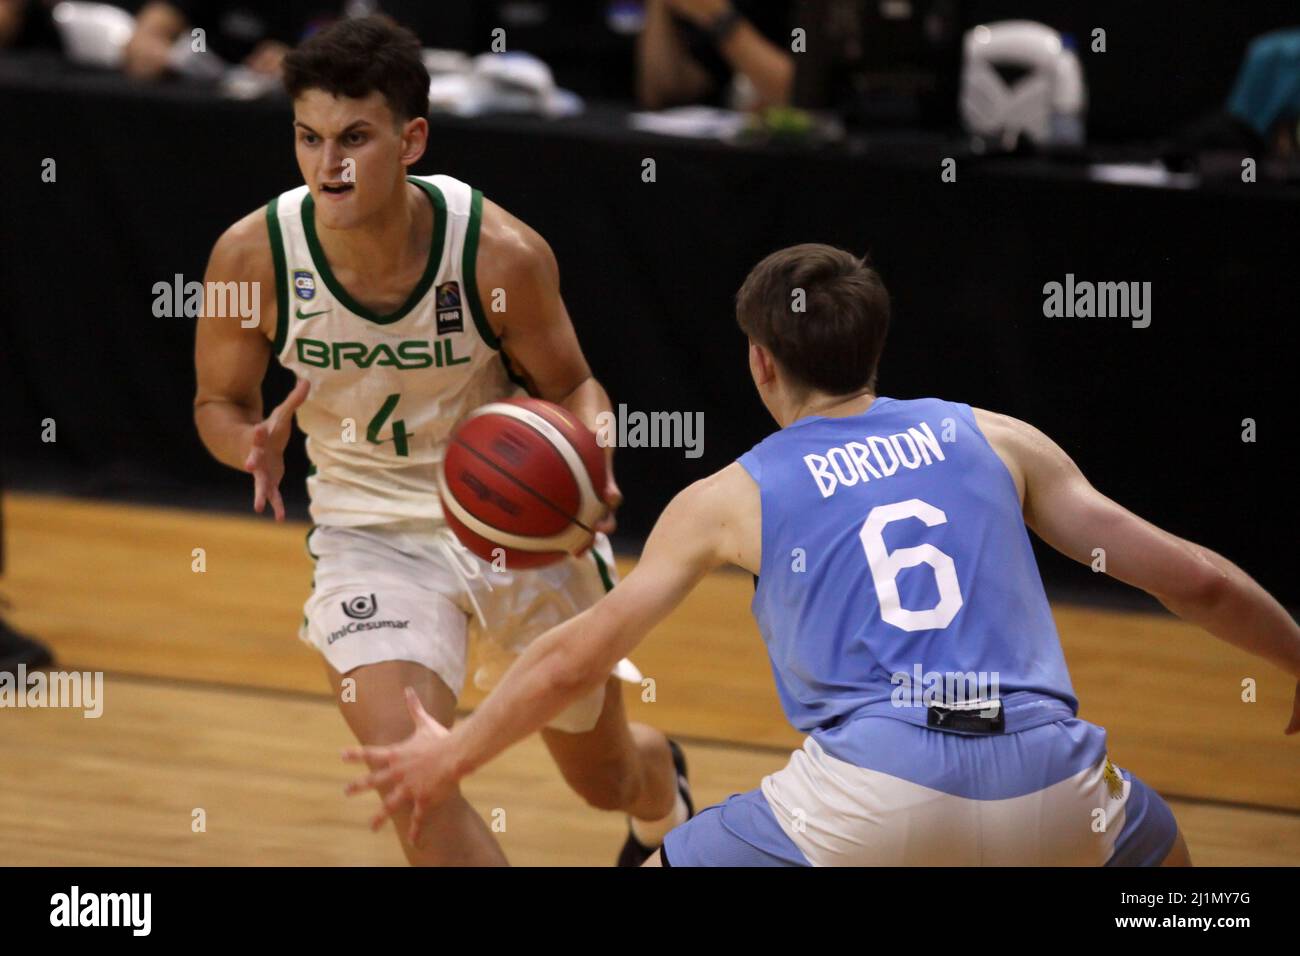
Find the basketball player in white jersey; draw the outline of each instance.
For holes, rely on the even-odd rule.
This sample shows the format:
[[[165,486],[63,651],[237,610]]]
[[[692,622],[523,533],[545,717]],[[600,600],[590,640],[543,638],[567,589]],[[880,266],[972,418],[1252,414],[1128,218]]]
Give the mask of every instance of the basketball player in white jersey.
[[[1300,678],[1300,629],[1282,606],[1236,565],[1210,550],[1156,528],[1096,491],[1062,449],[1035,428],[1012,418],[938,399],[897,400],[875,394],[876,371],[889,321],[889,298],[873,269],[844,250],[809,244],[775,252],[754,268],[737,296],[737,319],[750,340],[749,371],[779,429],[733,464],[683,490],[662,513],[632,574],[598,604],[537,639],[475,713],[448,733],[409,701],[418,730],[400,745],[351,751],[373,770],[348,790],[385,789],[384,815],[435,805],[468,774],[587,692],[714,568],[730,564],[756,575],[753,610],[768,650],[783,710],[808,738],[783,769],[673,830],[647,865],[1188,865],[1189,854],[1168,805],[1135,775],[1111,763],[1104,729],[1082,720],[1025,528],[1084,565],[1104,548],[1108,574],[1151,593],[1176,615]],[[1001,687],[899,694],[912,669],[954,675],[1001,674]],[[1286,734],[1300,732],[1299,685]],[[806,308],[789,308],[796,288]]]
[[[610,400],[587,366],[561,297],[555,257],[541,235],[469,186],[451,177],[407,175],[429,146],[427,79],[416,37],[382,17],[343,20],[311,38],[285,59],[285,85],[293,101],[296,157],[305,183],[235,223],[216,243],[207,269],[208,306],[197,327],[195,425],[217,460],[253,474],[257,512],[269,502],[278,521],[285,516],[279,486],[294,414],[307,437],[313,528],[306,543],[316,568],[300,636],[323,655],[341,710],[359,742],[372,745],[399,741],[412,731],[403,689],[413,688],[426,711],[450,727],[466,675],[467,642],[475,636],[484,663],[473,679],[490,688],[532,638],[596,602],[614,582],[606,518],[591,550],[546,568],[526,572],[491,566],[464,550],[442,520],[435,480],[451,427],[480,404],[527,391],[565,406],[592,429]],[[548,723],[542,737],[568,783],[593,807],[626,812],[632,828],[619,863],[638,865],[691,810],[681,752],[657,730],[626,720],[617,673],[638,679],[629,662],[624,662]],[[481,817],[456,792],[417,819],[397,818],[403,850],[413,865],[504,864],[503,853]],[[221,314],[214,291],[226,283],[258,283],[261,324],[250,329]],[[272,356],[295,373],[299,382],[281,405],[263,417],[260,385]],[[620,498],[612,473],[603,495],[612,508]]]

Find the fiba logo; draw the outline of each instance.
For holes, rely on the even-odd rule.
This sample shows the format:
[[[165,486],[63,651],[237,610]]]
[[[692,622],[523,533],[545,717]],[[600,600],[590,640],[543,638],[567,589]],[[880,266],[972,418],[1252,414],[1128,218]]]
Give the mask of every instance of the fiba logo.
[[[343,612],[349,617],[361,620],[368,619],[374,616],[377,611],[377,603],[374,593],[367,595],[361,595],[342,603]]]

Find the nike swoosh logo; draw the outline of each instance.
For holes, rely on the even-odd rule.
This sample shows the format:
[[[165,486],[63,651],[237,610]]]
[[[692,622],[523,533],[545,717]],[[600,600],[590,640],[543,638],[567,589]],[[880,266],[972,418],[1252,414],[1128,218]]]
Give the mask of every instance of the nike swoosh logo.
[[[300,320],[308,319],[328,312],[332,310],[322,310],[317,312],[307,313],[303,312],[299,305],[296,312],[296,317]]]

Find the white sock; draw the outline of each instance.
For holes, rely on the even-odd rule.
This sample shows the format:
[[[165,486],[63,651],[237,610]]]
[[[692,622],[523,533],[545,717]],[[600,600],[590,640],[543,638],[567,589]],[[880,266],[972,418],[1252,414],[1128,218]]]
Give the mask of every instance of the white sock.
[[[632,832],[640,844],[647,847],[657,847],[661,845],[665,836],[669,831],[685,822],[688,817],[688,809],[680,791],[676,789],[676,797],[674,807],[668,815],[658,820],[648,821],[629,816]],[[676,776],[674,772],[674,786],[676,786]]]

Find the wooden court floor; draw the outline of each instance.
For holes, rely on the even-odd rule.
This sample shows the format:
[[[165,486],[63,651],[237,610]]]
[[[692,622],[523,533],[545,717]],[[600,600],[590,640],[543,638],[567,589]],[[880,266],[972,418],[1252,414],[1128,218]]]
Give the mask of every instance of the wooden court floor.
[[[307,527],[252,518],[11,493],[4,499],[8,566],[0,586],[13,624],[50,642],[63,669],[105,672],[104,712],[97,720],[63,709],[0,709],[0,863],[44,865],[396,865],[404,862],[392,833],[370,834],[365,825],[374,797],[344,798],[341,787],[353,772],[336,755],[352,740],[331,699],[316,654],[295,638],[312,570],[302,544]],[[1059,606],[1054,609],[1084,718],[1107,727],[1112,758],[1164,794],[1178,817],[1196,863],[1211,865],[1300,865],[1300,739],[1283,737],[1294,685],[1283,673],[1168,617]],[[760,639],[747,610],[752,588],[747,575],[716,573],[633,656],[645,675],[655,679],[655,700],[643,702],[639,687],[626,690],[629,713],[682,739],[701,806],[755,786],[763,774],[779,769],[801,738],[782,718]],[[508,751],[464,785],[466,796],[495,828],[512,863],[527,865],[609,865],[626,833],[621,817],[588,809],[567,789],[535,737]],[[206,551],[206,572],[191,571],[195,547]],[[1242,683],[1253,679],[1258,700],[1242,702]],[[199,809],[205,821],[202,833],[191,825]],[[471,692],[461,704],[470,710],[480,698]]]

